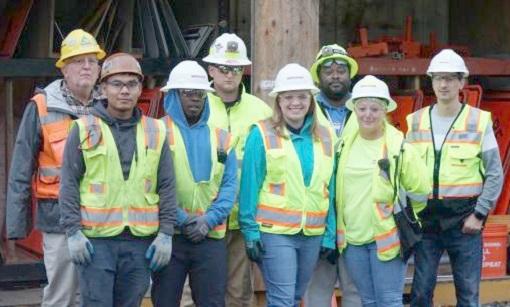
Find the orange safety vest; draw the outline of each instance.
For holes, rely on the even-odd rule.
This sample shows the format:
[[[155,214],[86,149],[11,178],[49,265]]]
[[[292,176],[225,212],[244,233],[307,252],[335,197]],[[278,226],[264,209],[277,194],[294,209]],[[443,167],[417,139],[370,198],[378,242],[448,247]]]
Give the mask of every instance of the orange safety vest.
[[[33,178],[33,188],[36,198],[43,198],[58,199],[59,188],[60,184],[60,171],[65,144],[69,133],[72,120],[70,115],[64,113],[48,111],[45,94],[37,94],[31,99],[36,103],[39,119],[41,125],[42,139],[42,150],[39,152],[37,160],[37,171]]]

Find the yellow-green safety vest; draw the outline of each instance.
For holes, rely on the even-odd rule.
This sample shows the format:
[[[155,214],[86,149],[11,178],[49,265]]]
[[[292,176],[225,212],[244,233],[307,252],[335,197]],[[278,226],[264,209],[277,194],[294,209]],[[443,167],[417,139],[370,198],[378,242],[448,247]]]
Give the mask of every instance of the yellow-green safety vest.
[[[268,233],[293,235],[301,231],[308,236],[322,235],[325,231],[326,219],[329,207],[329,185],[333,170],[334,159],[333,154],[333,137],[334,133],[330,127],[318,125],[319,138],[313,137],[313,156],[314,162],[312,178],[309,186],[305,187],[301,169],[301,165],[288,131],[284,128],[284,137],[279,136],[270,120],[264,120],[256,124],[262,135],[266,156],[266,175],[259,194],[259,201],[257,208],[256,220],[260,227],[260,231]]]
[[[206,181],[195,182],[189,163],[184,142],[178,126],[173,121],[171,117],[167,115],[162,120],[165,124],[167,131],[168,141],[172,155],[176,177],[176,195],[178,204],[187,214],[203,215],[215,200],[221,185],[225,167],[225,164],[220,162],[218,157],[225,160],[232,147],[232,135],[223,129],[211,127],[209,124],[211,150],[209,155],[204,152],[204,159],[209,159],[212,161],[210,179]],[[226,225],[226,221],[209,231],[208,237],[218,239],[225,237]]]
[[[255,96],[246,93],[243,86],[240,101],[231,107],[227,109],[221,98],[213,93],[208,94],[208,98],[210,109],[210,116],[208,122],[210,125],[227,130],[233,136],[236,153],[238,170],[238,178],[241,178],[242,161],[244,154],[244,148],[246,140],[252,125],[261,120],[271,117],[272,111],[270,107],[263,101]],[[228,229],[239,229],[238,215],[239,211],[238,202],[236,201],[229,217],[228,224]]]
[[[118,152],[116,144],[110,129],[104,121],[97,117],[89,115],[73,122],[79,126],[80,142],[86,169],[80,184],[81,222],[84,234],[88,237],[110,237],[118,235],[127,227],[134,236],[147,236],[155,234],[159,228],[159,196],[156,191],[158,166],[165,137],[165,129],[162,123],[155,119],[142,116],[136,128],[136,152],[132,162],[128,179],[124,179]]]
[[[400,195],[403,206],[407,206],[405,199],[409,197],[416,213],[423,210],[430,190],[430,183],[426,180],[416,180],[412,182],[412,186],[408,186],[406,191],[399,185],[403,178],[397,178],[398,183],[393,182],[396,164],[395,157],[399,157],[402,169],[399,170],[400,176],[407,176],[411,172],[419,173],[425,170],[424,166],[413,161],[419,160],[418,154],[411,145],[403,142],[403,134],[385,121],[385,128],[384,140],[381,150],[381,159],[388,159],[390,164],[389,171],[390,176],[378,168],[374,169],[372,185],[372,193],[367,197],[371,197],[374,205],[373,211],[373,217],[371,221],[367,221],[368,227],[372,227],[377,248],[378,259],[382,261],[388,261],[399,255],[400,249],[400,242],[397,228],[392,213],[400,211],[400,207],[395,204],[396,196],[393,184],[397,184],[397,191]],[[347,244],[345,231],[343,194],[344,190],[344,170],[347,162],[351,146],[358,135],[358,131],[345,137],[339,148],[340,157],[338,163],[336,178],[337,240],[338,251],[343,252]],[[401,147],[405,154],[401,155]],[[411,164],[415,169],[410,169]]]
[[[428,175],[433,183],[433,190],[430,198],[442,199],[449,198],[469,198],[478,196],[482,192],[483,184],[483,164],[481,160],[482,143],[487,126],[491,121],[490,113],[465,104],[453,124],[440,151],[440,160],[435,162],[435,157],[431,126],[430,114],[431,110],[430,105],[407,116],[407,122],[409,129],[406,139],[417,148],[428,169]]]

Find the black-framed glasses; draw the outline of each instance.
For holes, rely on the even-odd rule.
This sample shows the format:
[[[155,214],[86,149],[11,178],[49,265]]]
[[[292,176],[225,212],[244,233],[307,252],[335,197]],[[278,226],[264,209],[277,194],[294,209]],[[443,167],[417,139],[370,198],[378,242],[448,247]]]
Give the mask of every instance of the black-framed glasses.
[[[201,99],[203,99],[207,96],[207,92],[203,90],[195,89],[181,89],[179,90],[181,95],[189,98],[193,97],[197,97]]]
[[[113,80],[111,81],[106,81],[107,84],[113,88],[118,91],[120,91],[125,87],[130,91],[135,89],[136,88],[140,85],[140,81],[136,80],[132,80],[127,82],[123,82],[118,80]]]
[[[321,50],[320,54],[321,52],[320,58],[330,56],[336,54],[348,56],[347,52],[345,50],[337,48],[334,48],[330,46],[324,46]]]
[[[241,66],[236,66],[218,65],[214,65],[221,73],[226,75],[227,74],[230,72],[231,72],[235,75],[241,74],[243,71],[243,67]]]

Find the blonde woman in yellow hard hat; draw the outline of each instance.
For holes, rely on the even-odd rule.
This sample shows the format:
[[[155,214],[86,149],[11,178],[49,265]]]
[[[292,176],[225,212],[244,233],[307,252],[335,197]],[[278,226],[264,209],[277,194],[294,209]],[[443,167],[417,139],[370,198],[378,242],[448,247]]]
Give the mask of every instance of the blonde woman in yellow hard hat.
[[[334,223],[333,194],[329,192],[334,162],[334,133],[331,127],[318,124],[316,117],[317,111],[313,96],[318,90],[313,83],[310,73],[303,67],[297,64],[288,64],[279,71],[275,81],[275,87],[269,95],[275,97],[273,118],[258,122],[252,129],[246,142],[241,179],[240,197],[240,226],[246,242],[246,250],[248,257],[260,266],[264,279],[268,306],[298,306],[318,259],[321,247],[334,251]]]
[[[373,76],[366,76],[353,87],[352,97],[345,104],[355,115],[359,125],[358,131],[343,136],[340,147],[336,181],[337,247],[343,255],[348,272],[357,288],[364,306],[379,306],[383,307],[402,306],[402,296],[404,284],[407,255],[402,248],[394,215],[405,207],[408,212],[411,205],[406,203],[406,196],[411,199],[412,208],[417,211],[422,209],[430,190],[430,185],[427,179],[424,166],[413,147],[404,142],[403,134],[385,120],[386,114],[396,109],[396,102],[390,97],[387,84]]]
[[[105,53],[97,43],[93,36],[80,29],[68,33],[61,46],[61,53],[56,65],[63,74],[63,79],[55,80],[33,97],[25,110],[18,132],[12,158],[11,170],[9,174],[7,196],[7,238],[12,239],[24,239],[28,231],[27,211],[31,204],[31,196],[35,197],[37,202],[35,228],[42,231],[44,259],[48,284],[43,291],[42,306],[73,306],[76,301],[76,292],[78,287],[76,271],[69,254],[64,229],[59,225],[60,215],[58,201],[63,150],[72,120],[88,114],[100,94],[96,86],[99,70],[98,61],[105,57]]]

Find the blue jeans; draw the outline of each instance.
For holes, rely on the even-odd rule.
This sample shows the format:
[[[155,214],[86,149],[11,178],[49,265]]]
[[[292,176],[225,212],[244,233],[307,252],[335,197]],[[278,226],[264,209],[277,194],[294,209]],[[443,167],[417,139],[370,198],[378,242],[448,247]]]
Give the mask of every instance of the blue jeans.
[[[81,297],[81,306],[108,307],[116,306],[129,307],[137,307],[141,305],[144,296],[150,284],[150,272],[148,262],[145,258],[145,253],[152,240],[139,239],[141,240],[130,239],[89,239],[94,248],[94,253],[91,263],[85,266],[77,266],[79,277],[79,282]]]
[[[173,307],[180,306],[181,299],[186,277],[189,274],[189,283],[195,305],[199,307],[205,306],[210,307],[225,307],[225,295],[227,276],[227,255],[225,239],[213,239],[207,238],[203,241],[197,244],[188,241],[183,235],[178,234],[173,236],[173,246],[172,257],[170,263],[160,271],[153,273],[152,277],[153,281],[151,297],[153,306],[158,307]]]
[[[348,273],[352,279],[358,290],[363,306],[377,306],[386,307],[403,306],[403,302],[402,298],[404,288],[406,265],[399,256],[389,261],[382,261],[377,258],[377,248],[375,243],[362,245],[348,245],[344,252],[344,257]]]
[[[265,284],[266,290],[267,307],[284,307],[299,306],[300,301],[306,289],[317,262],[321,244],[322,236],[306,236],[302,234],[290,235],[285,235],[265,233],[261,233],[261,239],[265,248],[265,252],[258,264],[261,270]]]
[[[450,259],[456,292],[457,306],[479,306],[479,287],[481,276],[482,252],[482,239],[481,234],[477,234],[471,235],[462,233],[460,228],[455,228],[437,233],[425,233],[421,242],[417,247],[415,254],[415,270],[411,294],[411,306],[433,306],[433,294],[436,283],[437,273],[439,262],[442,254],[446,250]]]

